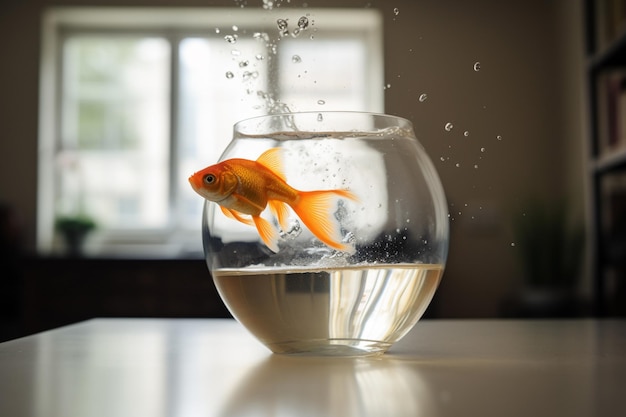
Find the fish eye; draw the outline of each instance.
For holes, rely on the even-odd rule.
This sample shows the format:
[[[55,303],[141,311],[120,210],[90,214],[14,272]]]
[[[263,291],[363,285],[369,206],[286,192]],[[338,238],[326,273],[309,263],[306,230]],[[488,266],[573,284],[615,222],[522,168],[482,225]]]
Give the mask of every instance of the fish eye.
[[[205,184],[209,185],[213,184],[216,180],[216,179],[215,175],[211,174],[206,174],[203,179]]]

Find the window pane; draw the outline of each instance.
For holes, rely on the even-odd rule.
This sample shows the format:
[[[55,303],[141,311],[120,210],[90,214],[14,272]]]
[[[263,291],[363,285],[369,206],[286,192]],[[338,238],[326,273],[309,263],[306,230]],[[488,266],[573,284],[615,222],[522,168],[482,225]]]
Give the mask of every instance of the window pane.
[[[264,43],[251,39],[241,39],[231,47],[225,47],[226,43],[223,38],[185,38],[180,44],[178,135],[178,171],[176,181],[181,224],[190,229],[197,230],[201,219],[202,199],[192,191],[187,179],[193,172],[216,162],[232,138],[233,124],[240,120],[265,113],[258,92],[265,92],[267,83],[267,68]]]
[[[280,44],[280,89],[281,97],[285,103],[289,103],[292,111],[341,110],[364,111],[373,111],[368,108],[367,95],[365,88],[382,88],[382,86],[368,86],[366,80],[367,53],[366,48],[367,44],[362,39],[343,36],[338,33],[337,38],[325,40],[316,39],[306,43],[302,43],[287,39]]]
[[[63,49],[62,120],[57,169],[58,180],[57,211],[61,215],[86,214],[93,216],[102,228],[160,228],[168,224],[169,156],[169,97],[170,47],[168,42],[161,38],[81,35],[67,38]]]

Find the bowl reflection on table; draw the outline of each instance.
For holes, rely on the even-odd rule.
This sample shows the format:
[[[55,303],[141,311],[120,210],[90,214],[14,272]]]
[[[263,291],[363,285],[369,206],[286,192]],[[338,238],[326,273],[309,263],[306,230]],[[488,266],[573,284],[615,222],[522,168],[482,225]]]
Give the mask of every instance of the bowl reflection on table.
[[[437,400],[415,366],[410,367],[403,363],[385,359],[354,358],[338,361],[321,358],[296,358],[274,355],[254,368],[239,381],[229,396],[220,416],[272,415],[277,417],[284,416],[392,416],[396,417],[409,416],[427,416],[436,414]]]
[[[437,173],[422,147],[416,139],[410,121],[392,116],[349,112],[328,112],[324,113],[302,113],[268,116],[246,120],[235,125],[234,137],[220,160],[239,158],[253,161],[269,149],[279,148],[285,181],[289,186],[301,191],[344,190],[355,198],[337,195],[330,199],[326,215],[335,228],[328,233],[337,235],[339,250],[322,241],[310,223],[308,228],[301,214],[289,208],[287,220],[278,222],[267,209],[262,215],[279,231],[280,236],[273,251],[260,237],[256,228],[225,215],[215,203],[206,201],[203,217],[203,240],[207,262],[220,294],[232,314],[257,338],[276,353],[328,355],[363,355],[383,353],[413,327],[430,303],[443,272],[448,246],[448,223],[446,202]]]

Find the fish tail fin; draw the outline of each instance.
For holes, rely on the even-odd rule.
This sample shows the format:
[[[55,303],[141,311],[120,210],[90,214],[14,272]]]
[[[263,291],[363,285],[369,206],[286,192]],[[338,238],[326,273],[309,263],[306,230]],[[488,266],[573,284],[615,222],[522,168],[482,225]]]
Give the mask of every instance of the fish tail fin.
[[[356,197],[348,191],[344,190],[326,190],[322,191],[308,191],[300,192],[298,201],[291,206],[304,224],[317,238],[330,247],[346,252],[354,252],[354,248],[347,244],[341,242],[342,237],[340,231],[339,223],[333,217],[331,204],[338,196],[356,200]]]
[[[256,227],[259,234],[263,241],[272,251],[276,253],[279,251],[278,244],[277,244],[279,236],[275,228],[268,221],[257,215],[258,216],[252,216],[252,219]]]

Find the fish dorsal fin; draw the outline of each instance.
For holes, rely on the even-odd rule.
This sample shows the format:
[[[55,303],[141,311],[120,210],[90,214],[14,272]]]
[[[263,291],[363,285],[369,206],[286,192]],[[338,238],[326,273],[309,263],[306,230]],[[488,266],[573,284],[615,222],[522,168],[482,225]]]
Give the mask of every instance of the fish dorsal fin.
[[[287,181],[283,171],[282,156],[282,150],[279,148],[271,148],[263,153],[257,160],[256,162],[264,166],[269,169],[281,179],[284,181]]]

